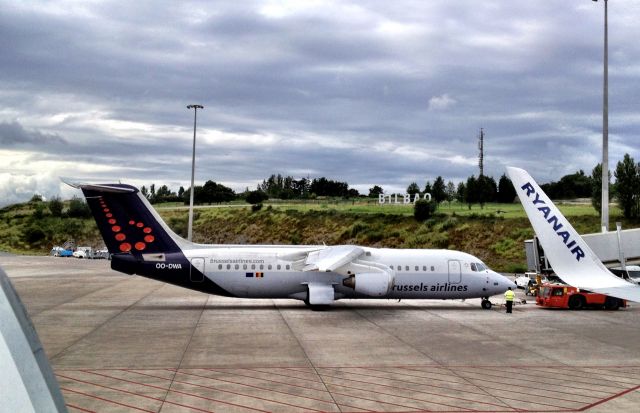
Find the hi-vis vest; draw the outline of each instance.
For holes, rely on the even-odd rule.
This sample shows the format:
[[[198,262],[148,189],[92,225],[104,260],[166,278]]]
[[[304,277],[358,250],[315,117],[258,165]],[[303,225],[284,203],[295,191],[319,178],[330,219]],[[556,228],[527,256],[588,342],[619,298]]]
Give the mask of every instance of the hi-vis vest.
[[[513,301],[515,296],[515,294],[512,290],[508,290],[504,293],[505,299],[505,300],[509,301]]]

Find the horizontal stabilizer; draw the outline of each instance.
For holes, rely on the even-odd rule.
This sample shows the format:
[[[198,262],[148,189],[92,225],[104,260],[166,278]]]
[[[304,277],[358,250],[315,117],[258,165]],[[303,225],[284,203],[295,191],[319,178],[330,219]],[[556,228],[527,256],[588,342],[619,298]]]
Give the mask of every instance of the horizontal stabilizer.
[[[68,185],[78,189],[85,189],[97,191],[101,192],[120,193],[128,193],[135,192],[135,189],[131,187],[117,187],[110,184],[95,184],[83,183],[73,180],[69,178],[61,178],[62,181]]]

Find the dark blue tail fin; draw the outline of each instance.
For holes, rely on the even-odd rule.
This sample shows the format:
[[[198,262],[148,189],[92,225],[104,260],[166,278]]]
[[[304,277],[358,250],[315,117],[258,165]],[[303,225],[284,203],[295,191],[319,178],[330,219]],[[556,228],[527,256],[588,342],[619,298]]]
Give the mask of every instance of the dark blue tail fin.
[[[170,230],[153,209],[137,188],[124,184],[108,184],[104,185],[82,184],[70,184],[82,190],[109,252],[113,254],[122,253],[129,253],[135,256],[151,254],[159,254],[176,253],[182,251],[177,243],[183,240]]]

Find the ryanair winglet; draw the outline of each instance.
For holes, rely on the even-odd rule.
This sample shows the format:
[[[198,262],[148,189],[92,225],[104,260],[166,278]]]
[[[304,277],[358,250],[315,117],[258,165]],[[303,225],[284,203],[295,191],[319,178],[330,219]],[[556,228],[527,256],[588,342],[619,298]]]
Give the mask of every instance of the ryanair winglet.
[[[627,282],[611,273],[589,247],[582,238],[528,173],[522,169],[507,166],[507,172],[514,186],[520,200],[537,236],[545,251],[546,256],[557,275],[565,282],[576,287],[611,295],[620,298],[640,302],[640,287]]]

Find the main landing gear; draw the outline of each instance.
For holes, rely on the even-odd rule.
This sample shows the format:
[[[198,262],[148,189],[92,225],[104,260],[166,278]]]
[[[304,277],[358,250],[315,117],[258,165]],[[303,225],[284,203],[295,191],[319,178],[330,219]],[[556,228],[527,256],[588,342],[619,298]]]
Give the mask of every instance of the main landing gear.
[[[484,297],[482,298],[481,307],[486,310],[487,310],[491,309],[492,305],[493,304],[489,301],[488,297]]]

